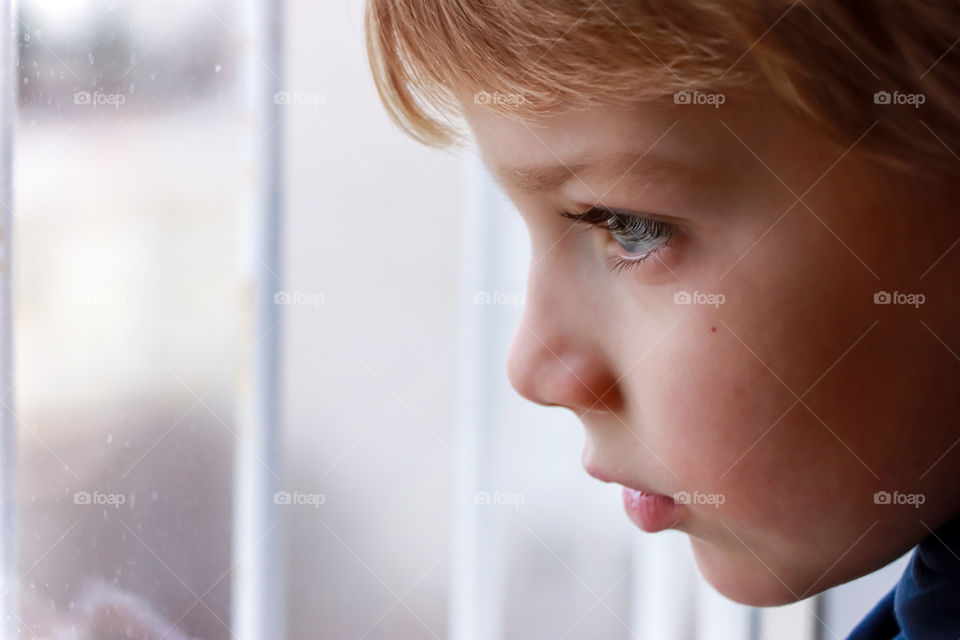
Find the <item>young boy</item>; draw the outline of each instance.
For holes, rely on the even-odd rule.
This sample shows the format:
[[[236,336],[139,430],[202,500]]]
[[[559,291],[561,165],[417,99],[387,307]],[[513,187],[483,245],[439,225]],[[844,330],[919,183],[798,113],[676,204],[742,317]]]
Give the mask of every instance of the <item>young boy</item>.
[[[472,135],[484,161],[517,207],[531,235],[532,255],[524,316],[509,353],[508,375],[515,390],[532,401],[574,410],[588,432],[582,461],[589,475],[623,485],[627,514],[644,531],[675,529],[688,533],[699,569],[718,591],[736,602],[765,607],[796,601],[871,572],[919,545],[903,578],[850,637],[861,639],[960,638],[960,310],[960,74],[960,7],[954,3],[734,0],[368,0],[367,35],[371,65],[380,95],[396,123],[424,143],[448,147]]]

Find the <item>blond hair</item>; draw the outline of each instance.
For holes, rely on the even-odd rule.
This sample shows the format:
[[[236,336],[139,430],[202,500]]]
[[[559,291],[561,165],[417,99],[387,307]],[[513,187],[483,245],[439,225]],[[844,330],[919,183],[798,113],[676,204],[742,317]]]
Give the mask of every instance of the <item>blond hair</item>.
[[[840,145],[847,147],[876,125],[857,145],[858,151],[896,169],[917,169],[956,176],[960,169],[960,44],[960,5],[929,0],[860,2],[845,0],[598,0],[368,0],[365,17],[367,52],[378,94],[398,127],[425,144],[441,147],[461,144],[466,135],[459,102],[466,97],[530,122],[558,104],[633,104],[686,91],[726,91],[773,95]],[[898,102],[898,96],[915,96],[912,103]]]

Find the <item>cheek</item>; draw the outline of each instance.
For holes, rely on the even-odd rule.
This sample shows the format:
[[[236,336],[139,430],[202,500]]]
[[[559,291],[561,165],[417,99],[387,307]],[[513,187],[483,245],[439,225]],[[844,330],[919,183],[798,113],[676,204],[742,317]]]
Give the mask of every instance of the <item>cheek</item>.
[[[726,300],[718,307],[706,305],[680,305],[672,312],[678,323],[659,351],[659,367],[647,390],[646,410],[672,463],[685,471],[685,481],[702,485],[689,489],[728,491],[727,512],[748,511],[755,522],[768,513],[774,521],[781,514],[776,494],[786,486],[810,485],[818,472],[832,478],[834,463],[843,468],[856,461],[798,400],[809,389],[824,389],[824,375],[871,323],[873,279],[866,280],[842,246],[826,251],[820,246],[830,240],[816,222],[799,216],[782,220],[776,234],[754,248],[724,279],[698,283],[698,290],[723,292]],[[844,404],[842,388],[827,401]],[[807,509],[804,504],[794,504],[794,513]],[[821,492],[808,487],[815,499]],[[851,426],[833,425],[834,430]]]
[[[721,507],[694,508],[698,516],[691,524],[706,536],[726,539],[733,547],[742,546],[720,522],[725,522],[746,543],[755,548],[771,547],[771,542],[800,554],[813,552],[812,547],[840,524],[836,520],[825,524],[818,514],[844,491],[852,504],[872,490],[874,479],[840,440],[851,442],[860,456],[868,455],[859,420],[842,420],[809,397],[797,400],[858,336],[851,335],[846,345],[837,345],[836,334],[820,331],[803,310],[800,296],[781,300],[771,291],[766,305],[726,304],[719,307],[685,307],[682,319],[656,349],[656,358],[645,369],[646,384],[635,387],[642,396],[637,403],[651,445],[677,477],[672,479],[684,491],[723,495]],[[844,407],[848,388],[822,381],[815,388],[829,390],[828,404]],[[850,512],[848,525],[855,529],[864,514]]]
[[[836,500],[838,488],[865,495],[870,487],[856,488],[865,476],[845,449],[796,402],[796,397],[715,318],[691,318],[673,341],[659,351],[661,371],[656,387],[647,394],[643,421],[649,431],[651,446],[679,478],[671,478],[681,490],[723,497],[720,505],[701,504],[688,507],[690,517],[682,529],[690,536],[700,569],[717,590],[735,600],[764,606],[784,604],[819,576],[827,557],[831,563],[844,551],[837,548],[837,540],[854,540],[862,531],[863,511],[824,518],[825,508]]]
[[[766,483],[763,478],[746,479],[738,471],[742,465],[754,461],[758,440],[767,439],[776,429],[776,425],[795,399],[759,361],[736,340],[721,322],[721,315],[707,313],[705,317],[690,317],[675,328],[674,340],[665,342],[658,351],[659,361],[654,385],[647,387],[640,404],[657,450],[677,475],[683,490],[727,494],[724,508],[731,509],[741,500],[754,502],[750,495],[762,492]],[[783,460],[767,460],[770,465],[780,466]]]

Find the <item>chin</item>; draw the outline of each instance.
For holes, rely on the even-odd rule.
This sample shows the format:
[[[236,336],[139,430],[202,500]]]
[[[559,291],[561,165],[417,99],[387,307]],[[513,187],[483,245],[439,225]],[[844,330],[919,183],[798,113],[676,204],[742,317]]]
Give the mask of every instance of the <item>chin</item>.
[[[728,599],[743,605],[762,607],[780,606],[796,602],[799,598],[795,595],[805,591],[806,587],[792,586],[786,576],[779,577],[775,575],[747,549],[742,549],[743,553],[730,553],[690,536],[690,541],[697,566],[706,581],[719,593]],[[809,597],[818,592],[810,592],[805,597]]]

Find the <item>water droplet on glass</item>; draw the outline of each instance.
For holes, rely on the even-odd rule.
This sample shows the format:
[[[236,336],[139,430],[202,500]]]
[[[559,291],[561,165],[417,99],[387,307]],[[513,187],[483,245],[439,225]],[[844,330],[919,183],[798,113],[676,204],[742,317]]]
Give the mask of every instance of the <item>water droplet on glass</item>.
[[[29,42],[31,38],[31,35],[28,33],[24,33],[23,36],[25,42]]]
[[[220,64],[216,64],[218,65],[215,65],[215,72],[218,73],[221,71],[222,67]]]
[[[92,53],[89,53],[88,56],[89,63],[92,64],[94,63],[94,57]]]
[[[113,440],[113,436],[112,433],[109,433],[106,440],[107,444],[111,444]]]
[[[29,84],[29,78],[25,76],[23,79],[23,83],[25,84]]]

